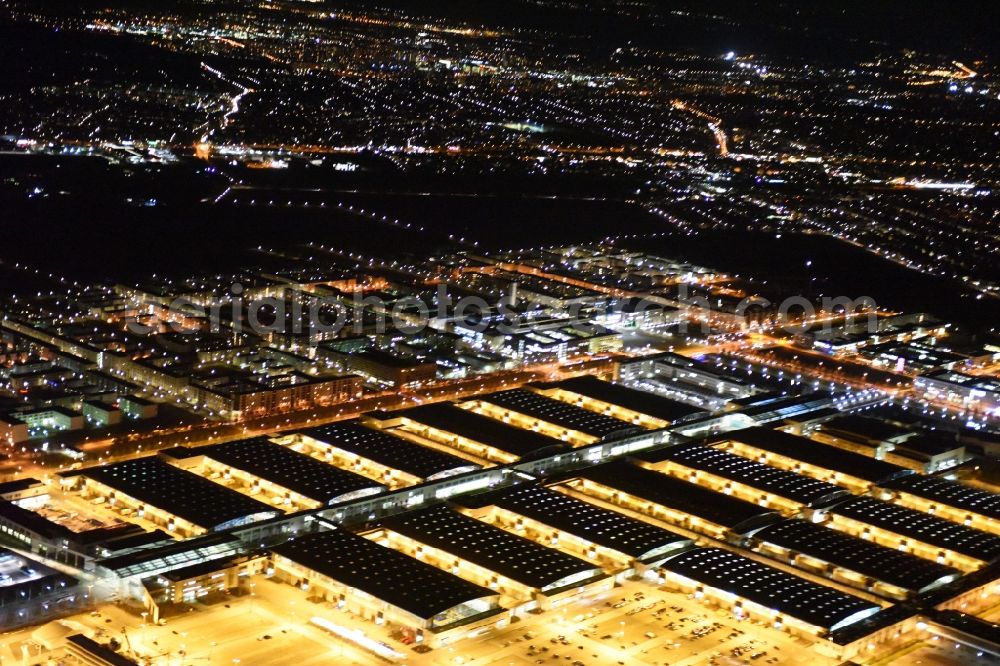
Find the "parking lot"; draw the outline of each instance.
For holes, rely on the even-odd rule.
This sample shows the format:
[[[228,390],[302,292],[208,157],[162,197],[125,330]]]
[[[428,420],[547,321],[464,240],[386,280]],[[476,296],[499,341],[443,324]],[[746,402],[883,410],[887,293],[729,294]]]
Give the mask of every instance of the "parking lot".
[[[687,595],[661,590],[646,581],[630,581],[609,591],[543,613],[529,614],[500,630],[423,653],[393,638],[391,629],[355,617],[326,603],[310,601],[299,588],[258,578],[253,596],[223,596],[166,619],[162,626],[146,623],[137,614],[113,605],[102,606],[96,614],[82,614],[69,618],[89,628],[102,643],[113,638],[154,664],[223,663],[312,665],[327,664],[377,665],[386,663],[358,646],[331,635],[308,621],[318,615],[347,628],[355,629],[405,655],[396,663],[432,666],[563,664],[571,666],[601,666],[605,664],[692,666],[700,663],[722,666],[807,663],[820,666],[839,663],[816,652],[807,641],[747,620],[737,620],[731,613],[706,607]],[[33,663],[44,663],[44,652],[31,644],[30,630],[11,635],[4,659],[21,658],[21,644],[28,646]]]

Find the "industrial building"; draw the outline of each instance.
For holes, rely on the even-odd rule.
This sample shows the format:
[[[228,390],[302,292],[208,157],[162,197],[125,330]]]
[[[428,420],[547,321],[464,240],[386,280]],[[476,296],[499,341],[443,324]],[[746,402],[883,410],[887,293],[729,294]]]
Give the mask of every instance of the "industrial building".
[[[681,590],[712,601],[723,607],[732,609],[735,614],[742,615],[815,638],[865,619],[881,611],[881,607],[858,598],[812,582],[720,548],[697,548],[669,558],[662,566],[667,583],[675,585]]]
[[[838,486],[787,470],[761,463],[697,442],[637,454],[636,458],[643,467],[666,473],[730,495],[780,511],[791,512],[813,509],[850,496],[848,491]]]
[[[758,389],[745,379],[723,372],[711,364],[669,352],[622,362],[620,368],[620,379],[625,385],[681,400],[714,411],[725,409],[728,402],[735,399],[746,398],[757,393]]]
[[[412,632],[415,642],[439,647],[487,627],[505,623],[506,611],[499,607],[499,593],[473,583],[369,539],[343,530],[333,530],[300,537],[272,549],[275,576],[309,591],[310,597],[328,601],[359,616]]]
[[[468,408],[491,417],[513,423],[526,429],[537,430],[556,438],[568,441],[577,446],[590,444],[610,438],[623,436],[641,431],[640,427],[629,422],[559,401],[525,389],[512,389],[479,396],[464,404]]]
[[[412,549],[415,554],[435,558],[441,563],[464,572],[463,563],[490,587],[532,606],[544,608],[553,606],[590,589],[606,589],[610,580],[600,567],[556,549],[547,547],[460,513],[444,505],[437,505],[430,508],[397,515],[383,520],[378,524],[387,531],[404,537],[403,545]]]
[[[938,370],[917,377],[914,381],[914,388],[923,393],[927,398],[942,400],[973,410],[994,413],[1000,410],[1000,380],[985,376],[970,375],[950,370]]]
[[[261,437],[188,449],[180,447],[164,450],[159,453],[178,467],[192,471],[199,470],[223,484],[237,485],[246,494],[259,495],[275,505],[288,508],[316,508],[380,493],[386,490],[384,486],[362,475],[330,465]]]
[[[707,411],[682,402],[614,383],[601,380],[590,375],[586,375],[556,382],[534,384],[529,388],[543,395],[599,413],[649,429],[662,428],[700,416],[708,415]]]
[[[929,513],[984,531],[1000,535],[1000,494],[985,491],[966,484],[936,476],[908,475],[884,484],[880,488],[890,491],[893,502],[910,508]]]
[[[92,603],[88,593],[82,589],[79,579],[61,572],[39,561],[27,557],[10,549],[0,547],[0,626],[7,630],[26,624],[39,623],[60,616],[78,612]]]
[[[190,604],[214,595],[219,596],[235,590],[245,592],[251,577],[265,570],[265,560],[263,556],[235,555],[179,567],[142,579],[146,597],[145,601],[153,622],[158,621],[163,610],[176,607],[181,604]]]
[[[583,469],[566,480],[565,486],[581,493],[714,538],[723,539],[736,537],[778,520],[780,515],[774,510],[661,473],[643,468],[624,461],[615,461]]]
[[[138,516],[163,527],[169,532],[178,536],[192,536],[208,531],[218,531],[277,516],[280,512],[264,503],[169,464],[155,455],[108,465],[61,473],[62,486],[77,489],[87,498],[114,506],[120,503]]]
[[[76,512],[69,520],[70,513],[46,511],[47,504],[0,500],[0,534],[14,541],[18,546],[35,554],[70,566],[84,568],[96,559],[120,550],[146,546],[171,540],[170,535],[158,530],[148,531],[140,526],[123,521],[108,523],[102,522]]]
[[[399,426],[404,430],[418,434],[433,442],[439,443],[492,462],[511,463],[523,459],[557,452],[570,448],[567,444],[559,439],[542,433],[523,429],[494,418],[465,409],[451,403],[436,403],[388,413],[378,412],[367,415],[371,419],[376,420],[384,427]]]
[[[810,436],[814,440],[924,473],[932,473],[959,465],[968,459],[965,446],[954,437],[942,433],[924,432],[909,428],[899,428],[875,419],[858,416],[847,416],[834,419],[824,424]]]
[[[757,552],[781,559],[807,571],[893,599],[902,599],[928,591],[957,579],[962,574],[958,570],[896,549],[863,539],[803,519],[791,519],[764,528],[751,534],[751,545]]]
[[[856,497],[829,508],[829,526],[883,545],[952,566],[965,572],[975,570],[1000,558],[1000,537],[917,510],[867,497]]]
[[[426,481],[435,480],[478,469],[480,465],[437,448],[424,446],[402,436],[394,435],[394,429],[380,429],[366,426],[358,421],[342,421],[297,432],[290,439],[290,447],[321,456],[327,461],[345,468],[369,468],[391,485],[414,485]]]
[[[513,532],[530,538],[538,543],[556,546],[577,556],[599,562],[607,568],[617,571],[644,573],[667,556],[692,545],[692,540],[659,526],[596,505],[551,488],[526,483],[504,489],[457,498],[453,501],[473,511],[474,517],[483,518],[489,512],[492,523]]]
[[[896,478],[915,473],[911,470],[786,432],[765,427],[756,427],[731,432],[711,443],[711,446],[722,448],[735,454],[841,486],[858,493],[867,492],[871,487],[886,483]]]

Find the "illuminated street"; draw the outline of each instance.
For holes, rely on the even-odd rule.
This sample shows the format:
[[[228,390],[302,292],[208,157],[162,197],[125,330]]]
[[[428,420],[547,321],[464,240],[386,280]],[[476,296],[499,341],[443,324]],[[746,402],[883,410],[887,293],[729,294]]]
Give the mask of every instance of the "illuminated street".
[[[323,664],[461,666],[959,666],[1000,663],[1000,59],[997,2],[790,3],[785,0],[504,0],[164,0],[0,1],[0,285],[0,666],[303,666]]]

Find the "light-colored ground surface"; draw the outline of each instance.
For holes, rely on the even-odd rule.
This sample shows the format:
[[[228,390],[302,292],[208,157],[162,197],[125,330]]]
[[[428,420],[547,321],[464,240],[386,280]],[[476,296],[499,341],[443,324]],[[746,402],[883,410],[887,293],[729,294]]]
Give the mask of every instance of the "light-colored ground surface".
[[[968,666],[980,661],[971,650],[956,650],[955,645],[943,639],[935,639],[931,637],[927,640],[914,644],[903,650],[890,662],[891,666]]]
[[[297,588],[261,579],[257,582],[254,596],[234,597],[169,618],[164,626],[142,626],[142,618],[115,606],[102,606],[98,615],[83,614],[70,618],[89,627],[102,642],[114,637],[125,644],[123,628],[134,651],[158,665],[191,664],[290,664],[295,666],[386,663],[308,623],[315,614],[344,626],[359,627],[370,637],[384,641],[407,656],[398,663],[433,666],[464,665],[586,664],[592,666],[615,663],[684,666],[709,663],[715,653],[722,664],[831,664],[838,663],[817,653],[807,643],[779,631],[735,619],[729,614],[707,608],[685,596],[659,590],[645,582],[633,582],[567,608],[530,616],[504,629],[421,655],[390,637],[387,629],[355,618],[326,604],[313,603]],[[22,664],[22,646],[30,644],[31,629],[4,635],[0,641],[1,664]],[[46,663],[45,654],[31,645],[29,663]],[[732,649],[744,648],[741,658],[732,659]]]

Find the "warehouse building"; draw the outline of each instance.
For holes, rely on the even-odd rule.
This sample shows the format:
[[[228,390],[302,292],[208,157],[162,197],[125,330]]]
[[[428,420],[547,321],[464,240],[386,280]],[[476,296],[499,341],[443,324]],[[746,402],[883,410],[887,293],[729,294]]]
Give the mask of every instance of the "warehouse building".
[[[897,427],[872,418],[850,415],[833,419],[811,435],[814,440],[882,460],[923,473],[931,473],[961,464],[968,459],[964,445],[956,440],[955,436],[941,433],[923,433],[918,430]]]
[[[813,434],[813,438],[826,443],[836,444],[840,441],[853,445],[861,452],[881,460],[887,451],[915,435],[914,431],[908,428],[900,427],[879,419],[853,414],[845,414],[823,424],[818,431]]]
[[[930,399],[942,400],[972,410],[993,413],[1000,411],[1000,380],[984,376],[971,375],[943,369],[929,372],[914,379],[914,388]]]
[[[92,603],[89,593],[83,587],[80,580],[49,567],[45,564],[4,548],[0,548],[0,572],[4,577],[4,581],[0,586],[0,626],[6,632],[22,625],[41,623],[80,612]],[[1,644],[5,648],[13,644],[8,638]],[[5,653],[10,656],[11,651]]]
[[[252,591],[250,577],[266,569],[266,559],[260,555],[234,555],[234,556],[200,562],[173,569],[142,579],[145,595],[145,604],[150,613],[150,621],[157,622],[162,612],[169,609],[175,609],[182,604],[191,604],[210,596],[224,594],[234,591]]]
[[[604,414],[649,429],[665,428],[673,424],[709,414],[709,412],[688,404],[622,385],[601,380],[593,376],[587,375],[556,382],[531,385],[532,390],[548,397],[581,407],[590,411]]]
[[[708,409],[722,409],[729,400],[749,397],[759,391],[748,381],[740,377],[733,377],[707,362],[696,360],[670,352],[621,362],[620,376],[622,380],[632,386],[649,387],[659,392],[692,398],[700,398]]]
[[[728,433],[709,445],[728,450],[734,454],[835,484],[859,493],[868,492],[872,487],[886,483],[896,478],[914,473],[912,470],[795,435],[765,427],[755,427]]]
[[[791,519],[762,529],[752,534],[751,546],[758,552],[786,561],[795,566],[849,585],[865,589],[881,596],[900,600],[937,588],[958,578],[962,574],[956,569],[928,560],[801,519]]]
[[[380,522],[380,526],[397,537],[393,542],[395,546],[454,570],[506,595],[527,603],[522,606],[522,611],[536,607],[544,609],[559,605],[580,594],[611,587],[611,580],[598,566],[462,514],[444,505],[437,506],[387,518]]]
[[[565,482],[565,486],[584,494],[717,539],[737,538],[743,534],[778,520],[780,516],[776,511],[676,478],[622,461],[615,461],[580,470]]]
[[[1000,494],[983,490],[955,481],[935,476],[911,475],[898,478],[881,486],[883,490],[890,491],[891,499],[897,504],[928,513],[984,531],[1000,536]]]
[[[536,430],[578,446],[639,433],[641,428],[629,422],[559,401],[525,389],[511,389],[481,396],[464,404],[469,408],[492,417],[532,430]]]
[[[165,528],[168,533],[183,537],[195,535],[208,531],[218,531],[274,517],[280,513],[268,505],[173,466],[155,455],[108,465],[61,473],[64,487],[78,489],[85,497],[114,506],[120,503],[138,516]]]
[[[708,488],[780,511],[793,513],[810,510],[850,496],[848,491],[832,484],[807,476],[754,461],[723,450],[695,442],[659,450],[637,454],[638,463],[645,468],[663,472]]]
[[[83,568],[98,557],[105,557],[118,550],[145,546],[170,540],[170,536],[159,530],[147,531],[138,525],[122,522],[111,525],[88,526],[87,518],[81,516],[69,525],[15,502],[0,500],[0,535],[12,539],[22,548],[43,557],[78,568]]]
[[[361,536],[340,529],[297,538],[272,549],[275,577],[308,590],[312,598],[333,602],[336,606],[377,623],[399,628],[416,642],[439,647],[506,622],[507,612],[499,606],[500,593],[474,584],[445,571]]]
[[[243,554],[245,549],[237,536],[223,532],[215,532],[180,540],[171,540],[151,548],[135,547],[99,560],[95,564],[96,573],[116,583],[120,595],[143,601],[151,615],[155,618],[159,614],[158,602],[153,599],[147,585],[150,580],[170,572],[204,565],[203,574],[210,577],[213,571],[224,572],[229,563]]]
[[[271,503],[291,510],[316,508],[380,493],[385,487],[363,476],[325,463],[260,437],[188,449],[179,447],[159,452],[178,466],[190,470],[200,470],[215,477],[222,484],[237,484],[246,493],[268,499]]]
[[[831,507],[828,516],[830,527],[906,552],[952,566],[965,572],[973,571],[1000,558],[1000,537],[909,508],[867,497],[856,497]]]
[[[779,570],[729,551],[717,548],[697,548],[668,559],[663,565],[667,584],[709,600],[741,617],[745,616],[814,639],[868,618],[880,612],[880,606]]]
[[[290,441],[293,448],[321,456],[330,463],[347,468],[370,469],[386,483],[393,487],[414,485],[476,470],[481,466],[467,460],[395,435],[390,431],[367,427],[356,421],[344,421],[313,428],[295,433]]]
[[[521,484],[509,488],[458,498],[454,501],[472,511],[472,515],[544,545],[556,546],[576,556],[595,561],[610,571],[641,574],[655,569],[655,565],[669,555],[692,545],[691,539],[650,523],[607,509],[555,490],[534,484]]]
[[[504,464],[515,462],[522,459],[554,454],[570,448],[565,442],[538,432],[523,429],[449,403],[436,403],[388,413],[380,412],[367,415],[384,427],[396,426],[419,435],[431,441],[449,446],[459,451],[493,462]]]

